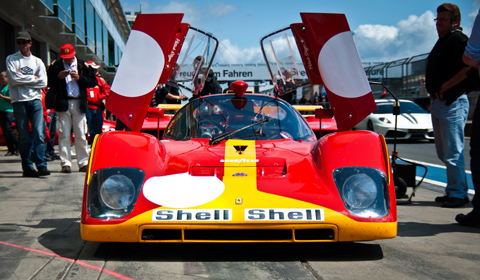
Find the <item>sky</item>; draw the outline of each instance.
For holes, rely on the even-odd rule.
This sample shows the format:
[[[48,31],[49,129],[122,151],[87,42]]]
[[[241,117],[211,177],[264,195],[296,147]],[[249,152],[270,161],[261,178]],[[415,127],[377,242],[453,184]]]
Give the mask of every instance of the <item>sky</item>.
[[[205,0],[199,1],[189,0],[119,0],[124,11],[140,11],[144,13],[184,13],[183,21],[194,27],[213,34],[220,42],[216,60],[213,62],[235,64],[258,63],[265,63],[260,48],[260,39],[265,35],[294,23],[301,23],[300,12],[339,13],[345,14],[354,38],[360,58],[364,62],[386,62],[418,55],[430,52],[438,37],[435,26],[436,8],[446,0],[304,0],[282,1],[260,0]],[[480,8],[480,0],[456,0],[450,2],[458,5],[461,12],[461,25],[465,34],[470,37],[474,19]]]

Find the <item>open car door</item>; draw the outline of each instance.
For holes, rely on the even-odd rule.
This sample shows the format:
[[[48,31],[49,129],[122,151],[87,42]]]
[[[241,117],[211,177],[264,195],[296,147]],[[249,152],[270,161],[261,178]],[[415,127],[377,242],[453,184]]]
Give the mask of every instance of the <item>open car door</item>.
[[[179,84],[193,91],[200,91],[204,84],[206,75],[209,70],[218,46],[218,40],[211,35],[192,27],[187,23],[182,23],[183,14],[139,14],[136,19],[126,46],[125,51],[114,79],[109,97],[106,103],[106,108],[111,112],[122,122],[133,131],[140,132],[157,84],[166,84],[170,79],[176,64],[179,64],[179,70],[176,79]],[[162,27],[158,28],[158,22],[162,22]]]
[[[339,130],[344,131],[352,129],[355,125],[376,109],[375,101],[353,40],[352,34],[345,16],[341,14],[307,13],[301,13],[302,23],[296,23],[287,28],[281,29],[261,39],[261,47],[276,91],[281,97],[285,70],[290,69],[294,76],[296,86],[315,85],[323,85],[327,93]]]

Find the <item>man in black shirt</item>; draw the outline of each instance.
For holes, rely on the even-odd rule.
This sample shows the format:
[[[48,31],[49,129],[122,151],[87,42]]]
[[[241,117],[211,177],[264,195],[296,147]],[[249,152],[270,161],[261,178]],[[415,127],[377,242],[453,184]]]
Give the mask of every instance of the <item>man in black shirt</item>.
[[[463,62],[462,57],[468,37],[462,33],[460,25],[461,17],[459,7],[454,4],[444,3],[437,8],[436,27],[439,38],[428,57],[426,71],[426,87],[431,99],[431,112],[437,155],[446,165],[447,177],[446,195],[435,198],[435,202],[441,202],[443,207],[454,208],[464,206],[468,201],[468,188],[465,170],[464,149],[464,130],[468,116],[469,102],[466,95],[462,94],[451,104],[444,99],[443,93],[462,80],[469,68]]]

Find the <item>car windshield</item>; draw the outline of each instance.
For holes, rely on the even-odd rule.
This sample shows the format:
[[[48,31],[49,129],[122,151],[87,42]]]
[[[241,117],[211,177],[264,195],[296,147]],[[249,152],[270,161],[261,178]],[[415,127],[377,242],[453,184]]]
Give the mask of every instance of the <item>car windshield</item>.
[[[412,102],[404,102],[400,101],[400,114],[407,113],[426,114],[427,112],[419,106],[416,104]],[[374,114],[392,114],[393,112],[393,102],[391,102],[386,103],[377,103],[377,108],[374,112]]]
[[[296,140],[306,140],[315,136],[300,113],[283,100],[263,95],[247,94],[243,97],[239,98],[232,94],[219,94],[193,100],[177,112],[165,130],[163,138],[182,141],[198,138],[210,138],[212,145],[228,139],[257,140],[291,139]]]

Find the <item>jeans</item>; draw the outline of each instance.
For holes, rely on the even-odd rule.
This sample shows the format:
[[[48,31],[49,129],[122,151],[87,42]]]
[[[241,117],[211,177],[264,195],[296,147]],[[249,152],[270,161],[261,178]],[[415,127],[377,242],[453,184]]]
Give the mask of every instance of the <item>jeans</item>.
[[[44,142],[45,136],[44,132],[45,128],[43,124],[43,109],[42,102],[39,98],[34,100],[21,102],[16,102],[12,103],[16,120],[16,124],[18,133],[18,146],[21,157],[22,165],[23,170],[33,169],[33,163],[35,163],[37,169],[42,166],[46,167],[47,164],[44,158],[45,145]],[[31,135],[29,131],[29,121],[30,121],[32,130]]]
[[[12,123],[14,118],[14,114],[11,112],[0,111],[0,126],[3,132],[3,133],[6,143],[9,152],[15,153],[17,149],[17,137],[14,132],[12,127]]]
[[[431,108],[432,123],[434,131],[435,143],[438,158],[444,162],[446,166],[447,176],[447,181],[446,194],[450,197],[465,198],[468,194],[468,187],[465,169],[465,162],[463,150],[464,148],[464,131],[468,115],[469,103],[467,96],[464,94],[449,106],[445,106],[445,101],[439,100],[438,98],[432,101]]]
[[[102,133],[103,119],[103,110],[98,110],[89,108],[86,115],[89,135],[89,139],[88,143],[91,145],[92,144],[95,137],[97,135]]]
[[[480,102],[477,101],[476,107],[474,112],[472,126],[470,146],[471,146],[470,152],[471,160],[471,166],[472,178],[475,191],[475,194],[473,198],[472,203],[474,211],[480,214],[480,106]]]

